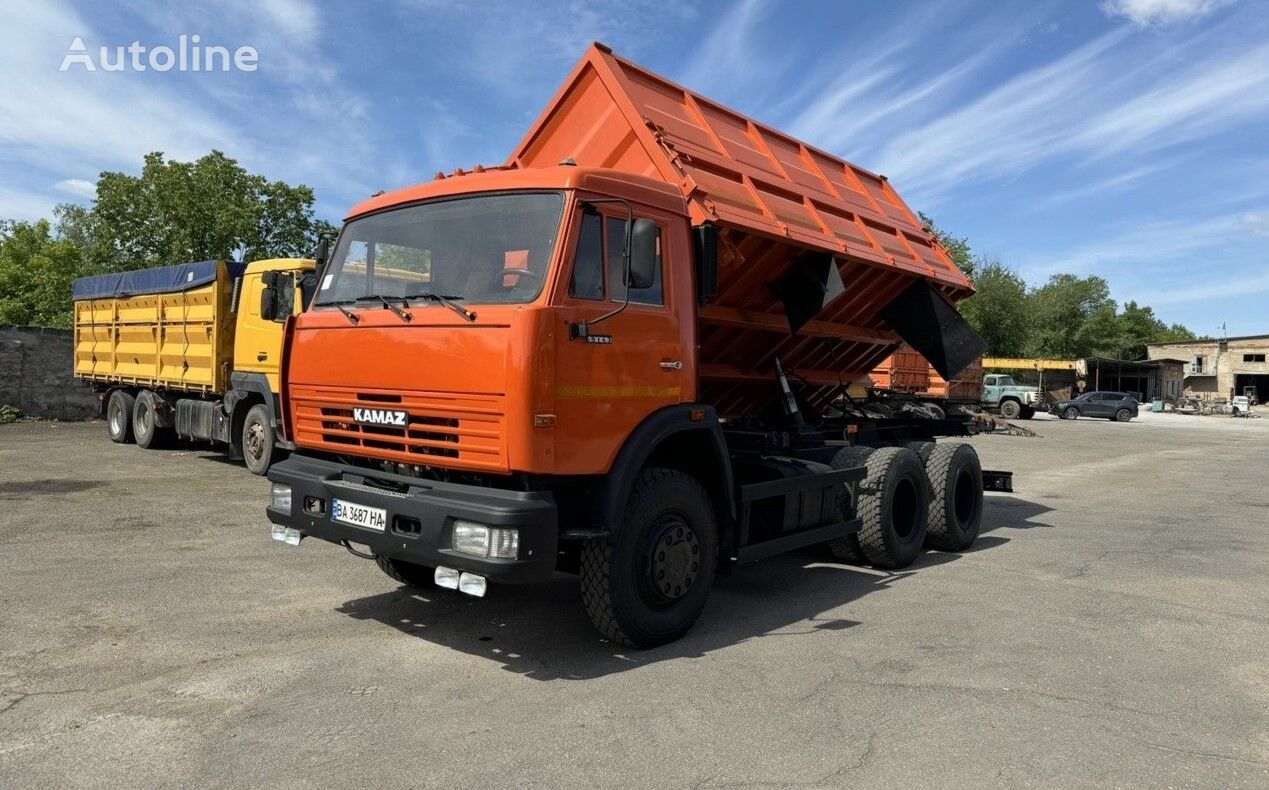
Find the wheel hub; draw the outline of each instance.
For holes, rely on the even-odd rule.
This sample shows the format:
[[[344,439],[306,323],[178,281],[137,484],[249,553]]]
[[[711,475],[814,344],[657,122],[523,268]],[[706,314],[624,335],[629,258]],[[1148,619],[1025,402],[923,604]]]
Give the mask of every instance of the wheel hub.
[[[649,567],[653,590],[664,600],[673,601],[685,595],[695,582],[699,574],[701,559],[699,538],[691,528],[677,516],[667,520],[659,536],[652,545]]]
[[[246,436],[246,448],[252,457],[257,459],[261,457],[264,446],[264,431],[263,426],[259,423],[253,423],[248,429]]]

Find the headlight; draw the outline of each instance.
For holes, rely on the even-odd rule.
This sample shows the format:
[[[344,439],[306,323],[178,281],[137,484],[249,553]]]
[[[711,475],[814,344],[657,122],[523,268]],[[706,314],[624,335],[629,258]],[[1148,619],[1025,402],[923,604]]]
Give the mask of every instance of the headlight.
[[[273,483],[271,490],[272,506],[275,508],[289,511],[291,509],[292,493],[291,485],[278,483]]]
[[[514,529],[495,528],[469,521],[456,520],[453,525],[452,539],[451,544],[454,551],[474,556],[507,559],[515,559],[518,555],[518,530]]]

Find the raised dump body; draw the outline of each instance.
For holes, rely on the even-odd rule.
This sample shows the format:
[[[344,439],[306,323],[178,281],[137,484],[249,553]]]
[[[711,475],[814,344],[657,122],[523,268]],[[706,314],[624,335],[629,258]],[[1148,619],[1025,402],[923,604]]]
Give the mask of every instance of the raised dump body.
[[[74,311],[74,376],[98,383],[116,383],[186,392],[222,393],[229,389],[233,358],[235,322],[231,306],[235,280],[241,277],[246,264],[221,261],[203,261],[143,270],[99,275],[76,280],[73,287]]]
[[[718,227],[719,263],[715,295],[698,310],[700,399],[727,416],[753,415],[772,402],[771,367],[776,357],[804,388],[801,395],[817,406],[830,399],[845,385],[866,383],[869,372],[897,348],[902,334],[949,377],[982,353],[971,333],[932,330],[930,326],[959,318],[930,294],[910,290],[915,283],[925,282],[952,303],[972,293],[971,284],[885,178],[804,143],[668,81],[596,44],[591,47],[509,158],[510,166],[529,168],[552,166],[564,161],[628,171],[662,180],[682,190],[692,224]]]

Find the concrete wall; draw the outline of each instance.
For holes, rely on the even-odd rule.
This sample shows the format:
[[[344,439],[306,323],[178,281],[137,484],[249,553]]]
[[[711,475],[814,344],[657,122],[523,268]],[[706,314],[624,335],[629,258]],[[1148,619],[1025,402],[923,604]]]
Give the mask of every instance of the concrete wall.
[[[71,330],[7,326],[0,326],[0,405],[16,405],[26,416],[66,420],[82,420],[98,416],[99,408],[95,392],[72,376],[73,334]]]
[[[1269,375],[1269,362],[1244,361],[1244,355],[1264,354],[1269,361],[1269,336],[1231,339],[1227,341],[1211,340],[1148,346],[1149,359],[1168,358],[1191,360],[1197,356],[1203,356],[1203,372],[1200,376],[1190,369],[1190,364],[1185,366],[1185,388],[1191,396],[1207,398],[1228,398],[1233,394],[1238,374]]]

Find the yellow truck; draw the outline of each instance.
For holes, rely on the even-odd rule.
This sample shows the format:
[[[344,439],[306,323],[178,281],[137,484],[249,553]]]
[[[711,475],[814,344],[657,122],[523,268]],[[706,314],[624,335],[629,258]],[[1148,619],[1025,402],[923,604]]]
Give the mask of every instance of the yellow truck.
[[[145,448],[161,447],[179,438],[225,443],[243,457],[250,472],[262,476],[289,446],[282,438],[279,401],[279,359],[285,320],[305,308],[316,287],[316,263],[310,259],[272,259],[250,262],[205,261],[81,278],[74,282],[74,374],[97,389],[111,439],[118,444],[134,442]]]

